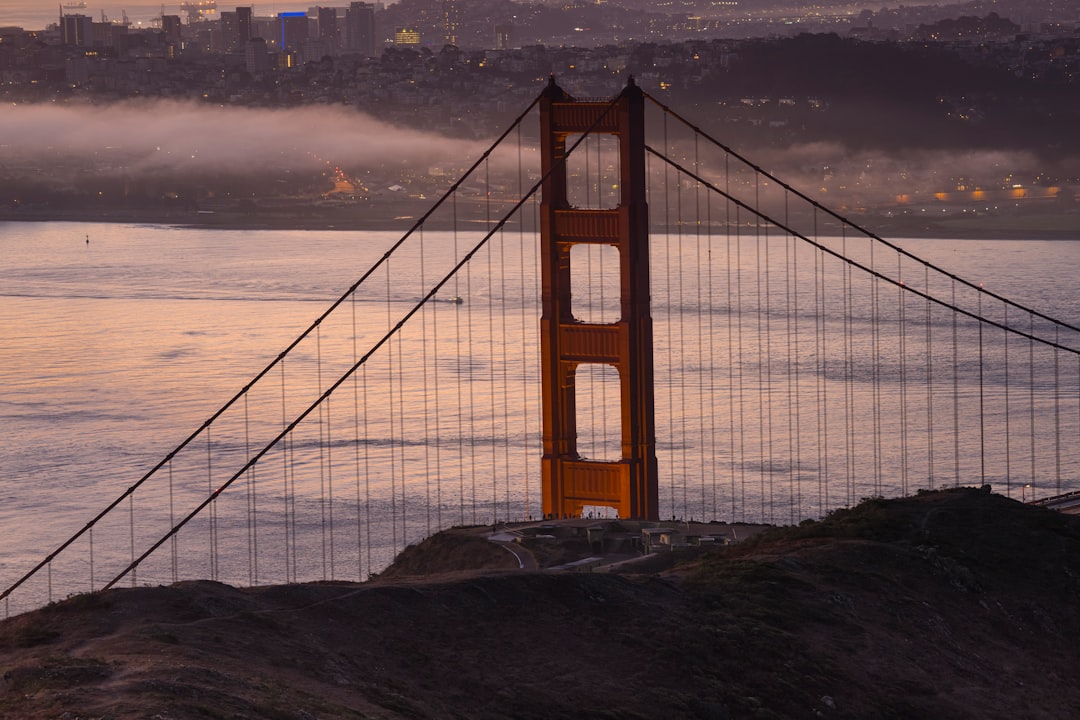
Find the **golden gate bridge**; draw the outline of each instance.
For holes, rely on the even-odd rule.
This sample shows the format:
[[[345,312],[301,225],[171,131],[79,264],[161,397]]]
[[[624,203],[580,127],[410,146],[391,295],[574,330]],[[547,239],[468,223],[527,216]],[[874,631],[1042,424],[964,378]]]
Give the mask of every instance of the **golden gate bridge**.
[[[5,616],[79,592],[205,578],[240,585],[365,579],[383,569],[402,548],[446,527],[532,520],[592,512],[631,518],[793,524],[873,496],[907,495],[921,489],[978,484],[1023,500],[1080,491],[1080,467],[1070,450],[1080,438],[1080,329],[1003,297],[890,243],[776,178],[633,84],[613,99],[573,99],[552,82],[439,200],[299,336],[189,436],[33,567],[1,585]]]

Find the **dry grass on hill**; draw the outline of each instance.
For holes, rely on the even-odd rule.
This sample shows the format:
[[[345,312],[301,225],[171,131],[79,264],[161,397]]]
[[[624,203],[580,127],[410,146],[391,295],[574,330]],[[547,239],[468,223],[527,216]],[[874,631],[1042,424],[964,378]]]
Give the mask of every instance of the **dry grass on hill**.
[[[266,718],[272,720],[351,718],[1069,718],[1080,708],[1080,520],[973,490],[956,490],[891,501],[873,500],[817,523],[765,533],[752,541],[692,557],[668,572],[643,575],[538,573],[494,569],[504,549],[445,537],[415,547],[401,560],[413,571],[453,570],[431,581],[394,579],[400,568],[364,585],[328,583],[239,590],[206,581],[84,595],[0,623],[0,718],[160,718]],[[484,569],[467,570],[470,556]]]

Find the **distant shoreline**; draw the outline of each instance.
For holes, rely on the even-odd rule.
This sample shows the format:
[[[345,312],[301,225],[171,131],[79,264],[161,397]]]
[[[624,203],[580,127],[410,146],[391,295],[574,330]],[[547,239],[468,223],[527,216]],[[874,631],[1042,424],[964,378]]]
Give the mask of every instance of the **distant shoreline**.
[[[0,222],[58,222],[162,225],[207,230],[280,230],[313,231],[368,231],[407,232],[431,207],[417,203],[414,208],[402,203],[388,212],[371,212],[370,206],[338,208],[301,207],[261,209],[255,212],[129,209],[92,212],[77,210],[66,211],[25,209],[0,211]],[[1004,216],[990,218],[957,219],[943,222],[925,222],[918,218],[879,217],[853,218],[865,229],[883,238],[922,238],[1002,240],[1080,240],[1080,213],[1054,215]],[[430,229],[444,230],[453,228],[447,218],[435,214],[426,226]],[[470,225],[481,218],[469,213],[460,213],[458,222]]]

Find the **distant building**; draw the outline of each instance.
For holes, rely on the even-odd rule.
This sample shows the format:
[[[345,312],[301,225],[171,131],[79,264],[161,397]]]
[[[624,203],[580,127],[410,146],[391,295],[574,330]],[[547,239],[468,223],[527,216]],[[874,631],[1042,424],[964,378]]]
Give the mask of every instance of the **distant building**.
[[[225,52],[232,53],[236,52],[243,53],[247,42],[252,36],[252,7],[236,7],[234,11],[221,11],[220,16],[220,25]]]
[[[189,0],[180,4],[181,11],[186,14],[188,24],[195,24],[205,21],[217,19],[217,9],[216,0]]]
[[[321,40],[328,41],[337,47],[339,39],[336,8],[328,7],[317,7],[318,36]]]
[[[165,35],[166,41],[170,43],[179,43],[182,38],[182,26],[180,16],[176,15],[164,15],[162,18],[162,30]]]
[[[396,28],[394,37],[395,45],[402,46],[411,46],[420,44],[421,38],[420,32],[412,28]]]
[[[507,50],[513,47],[512,42],[513,26],[506,24],[494,26],[495,40],[495,49],[500,50]]]
[[[262,73],[271,69],[271,58],[267,48],[267,44],[265,40],[261,38],[253,38],[248,40],[245,46],[245,67],[248,72],[254,74]]]
[[[237,15],[235,11],[222,11],[220,14],[220,27],[222,39],[222,47],[225,52],[233,52],[237,51],[242,47],[239,32]]]
[[[445,44],[456,46],[458,41],[457,34],[459,19],[458,10],[456,0],[443,0],[442,7],[443,19],[444,41]]]
[[[279,45],[282,50],[289,50],[298,51],[309,38],[309,22],[305,12],[282,12],[277,15],[279,23]]]
[[[61,15],[60,24],[61,38],[64,45],[86,47],[94,45],[93,19],[89,16],[79,14]]]
[[[253,8],[249,6],[247,7],[236,7],[237,25],[239,40],[239,47],[244,48],[248,40],[254,37],[253,28]]]
[[[126,53],[127,49],[128,26],[106,22],[93,23],[93,43],[96,47],[107,48],[115,50],[121,55]]]
[[[374,4],[363,2],[352,2],[346,11],[345,22],[345,51],[361,54],[368,57],[376,57],[376,49],[375,8]]]

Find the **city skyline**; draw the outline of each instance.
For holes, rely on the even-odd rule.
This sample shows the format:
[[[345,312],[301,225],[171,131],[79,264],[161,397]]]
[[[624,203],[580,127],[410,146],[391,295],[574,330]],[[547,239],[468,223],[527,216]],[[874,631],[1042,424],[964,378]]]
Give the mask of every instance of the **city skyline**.
[[[42,2],[38,0],[0,0],[0,27],[15,26],[30,30],[40,30],[57,21],[61,6],[67,6],[66,12],[85,14],[99,22],[102,11],[110,21],[120,21],[124,11],[134,26],[151,27],[160,16],[161,6],[165,6],[167,14],[182,15],[180,2],[163,3],[150,0],[134,0],[118,2],[111,0],[104,2],[65,0],[56,3]],[[218,4],[218,11],[231,10],[236,6],[253,7],[259,15],[275,15],[279,12],[302,11],[319,4],[305,1],[241,3],[227,0]],[[323,3],[325,7],[348,7],[347,2]],[[391,0],[383,5],[393,5],[398,0]],[[84,4],[85,8],[76,6]]]

